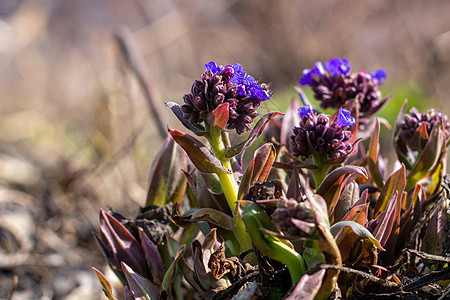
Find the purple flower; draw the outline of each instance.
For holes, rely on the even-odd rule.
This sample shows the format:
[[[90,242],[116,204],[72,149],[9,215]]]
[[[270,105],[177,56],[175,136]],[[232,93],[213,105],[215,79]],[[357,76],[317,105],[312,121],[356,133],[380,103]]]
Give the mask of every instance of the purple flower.
[[[306,117],[306,118],[310,116],[313,112],[312,106],[311,105],[307,105],[302,107],[301,107],[297,110],[298,114],[302,119]]]
[[[310,107],[306,106],[298,110],[299,114],[302,118],[298,127],[293,128],[293,133],[290,137],[289,145],[290,151],[293,157],[298,157],[302,160],[308,158],[312,155],[326,154],[329,159],[345,159],[353,150],[353,145],[349,141],[352,136],[351,132],[345,129],[355,123],[354,119],[350,116],[348,111],[340,110],[338,117],[334,122],[330,122],[328,116],[323,113],[319,114],[310,110]]]
[[[217,64],[213,61],[210,62],[206,64],[205,65],[205,70],[208,71],[210,70],[213,74],[220,73],[224,70],[224,67],[221,65],[217,66]]]
[[[370,73],[371,78],[379,84],[380,84],[387,78],[387,74],[384,69],[380,69],[374,72]]]
[[[418,150],[422,151],[425,145],[426,141],[421,140],[423,135],[417,132],[420,126],[424,126],[425,131],[427,136],[429,136],[434,126],[440,122],[442,122],[446,139],[450,138],[450,122],[447,116],[442,112],[431,109],[424,113],[419,112],[414,106],[408,114],[403,115],[401,122],[399,125],[399,130],[397,134],[397,138],[403,143],[413,150]]]
[[[339,58],[335,57],[337,58],[333,58],[327,62],[325,62],[325,66],[326,70],[330,72],[330,74],[334,76],[339,75],[347,75],[351,72],[351,67],[349,61],[345,58]]]
[[[208,115],[212,112],[220,105],[228,102],[229,112],[229,118],[227,124],[227,129],[236,129],[238,134],[252,130],[252,124],[255,118],[259,116],[257,109],[262,101],[268,100],[272,95],[264,88],[251,76],[246,73],[241,65],[236,63],[232,65],[223,66],[211,61],[205,65],[205,71],[200,79],[195,81],[191,88],[191,92],[183,97],[185,103],[181,108],[186,119],[193,124],[200,123],[208,120]]]
[[[324,75],[325,74],[325,70],[321,62],[316,62],[314,68],[310,69],[307,69],[303,70],[303,77],[299,80],[300,85],[310,85],[314,84],[316,80],[314,76],[312,75],[315,75],[319,77]]]
[[[340,127],[349,127],[354,125],[355,124],[355,120],[352,116],[351,118],[350,112],[344,109],[340,108],[339,111],[338,115],[335,121],[336,125]]]
[[[351,73],[351,67],[349,61],[345,58],[333,58],[325,63],[325,70],[320,62],[316,63],[314,68],[310,69],[305,69],[303,72],[304,76],[299,81],[300,85],[309,85],[314,92],[314,97],[321,102],[320,106],[325,109],[329,107],[336,108],[342,107],[348,101],[359,101],[359,114],[361,118],[369,117],[379,110],[387,101],[387,99],[381,99],[381,93],[378,88],[386,77],[386,72],[381,69],[371,73],[363,71],[356,73]]]

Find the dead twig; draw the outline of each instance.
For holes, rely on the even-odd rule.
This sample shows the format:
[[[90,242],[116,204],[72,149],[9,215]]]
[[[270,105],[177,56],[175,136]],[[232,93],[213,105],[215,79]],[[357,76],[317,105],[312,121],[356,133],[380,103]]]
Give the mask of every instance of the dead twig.
[[[133,73],[138,81],[139,85],[143,92],[152,117],[156,123],[159,134],[164,141],[167,135],[166,125],[167,123],[160,108],[162,102],[156,91],[150,78],[149,71],[143,59],[136,42],[128,28],[124,27],[117,31],[115,35],[116,40],[121,53]]]
[[[441,256],[429,254],[424,252],[412,249],[405,249],[405,251],[415,255],[421,258],[430,260],[438,262],[449,263],[450,263],[450,258],[448,258]]]
[[[383,279],[377,277],[371,274],[358,270],[347,267],[338,266],[327,264],[321,264],[316,267],[312,269],[307,273],[311,274],[314,273],[320,269],[333,269],[341,271],[341,272],[350,273],[354,274],[374,282],[379,284],[385,287],[398,287],[399,285],[397,283]]]

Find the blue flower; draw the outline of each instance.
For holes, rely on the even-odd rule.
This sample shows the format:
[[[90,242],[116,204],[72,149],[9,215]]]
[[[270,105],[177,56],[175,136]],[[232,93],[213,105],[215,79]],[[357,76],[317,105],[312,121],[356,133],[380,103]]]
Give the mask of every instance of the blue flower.
[[[315,79],[313,75],[320,76],[324,75],[325,74],[325,70],[321,62],[316,62],[314,67],[310,69],[307,69],[303,70],[303,77],[300,79],[299,84],[302,85],[312,85],[315,81]]]
[[[336,58],[338,57],[330,59],[328,62],[325,62],[325,66],[326,70],[330,72],[330,74],[334,76],[339,75],[347,75],[351,72],[351,67],[349,61],[345,58]]]
[[[374,72],[370,73],[370,75],[373,81],[375,81],[379,84],[380,84],[387,78],[387,74],[384,69],[380,69]]]
[[[219,75],[224,69],[225,68],[221,65],[217,66],[217,65],[214,61],[208,62],[210,63],[205,64],[205,70],[207,71],[212,70],[210,71],[214,74],[218,73]]]
[[[351,118],[350,112],[344,109],[340,108],[339,111],[338,115],[335,121],[335,124],[340,128],[352,126],[355,124],[355,120],[352,116]]]
[[[307,106],[300,107],[297,111],[298,115],[303,119],[306,117],[309,117],[313,112],[312,106],[310,105],[305,105]]]

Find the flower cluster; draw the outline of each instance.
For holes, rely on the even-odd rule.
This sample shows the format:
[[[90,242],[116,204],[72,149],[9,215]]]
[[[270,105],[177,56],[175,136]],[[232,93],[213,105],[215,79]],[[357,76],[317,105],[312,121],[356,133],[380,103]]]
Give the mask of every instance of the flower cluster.
[[[313,111],[312,106],[308,105],[298,109],[298,113],[301,119],[299,126],[293,129],[294,134],[290,136],[290,151],[294,157],[308,158],[312,155],[326,154],[328,158],[336,159],[344,157],[351,153],[352,149],[352,145],[349,141],[352,136],[351,132],[347,128],[355,124],[355,119],[350,116],[350,112],[341,108],[338,115],[334,121],[330,122],[329,117],[322,113],[319,114]]]
[[[436,111],[433,109],[428,110],[426,113],[420,113],[417,109],[413,107],[408,114],[403,115],[399,128],[398,138],[406,144],[413,150],[419,150],[418,139],[413,138],[417,131],[420,126],[425,126],[426,131],[428,136],[430,135],[432,129],[438,122],[442,122],[445,132],[446,137],[450,137],[450,122],[445,114],[440,111]]]
[[[277,204],[277,209],[272,213],[271,217],[274,223],[279,227],[281,231],[289,236],[294,236],[298,237],[303,236],[309,236],[313,234],[315,230],[315,217],[314,213],[312,209],[308,208],[304,202],[299,202],[294,199],[281,199]],[[297,221],[301,221],[300,223]]]
[[[240,64],[228,65],[224,67],[212,61],[205,65],[205,71],[200,79],[195,81],[192,86],[190,94],[186,94],[183,98],[185,103],[181,108],[187,120],[193,124],[200,123],[208,120],[208,115],[216,109],[221,104],[228,103],[229,107],[229,118],[227,124],[227,129],[236,129],[238,134],[251,130],[254,119],[259,116],[257,109],[262,101],[268,100],[272,95],[256,80],[245,72]]]
[[[321,102],[321,107],[325,109],[329,107],[336,108],[343,106],[349,99],[358,99],[360,106],[360,111],[362,115],[366,115],[371,114],[373,110],[377,107],[381,98],[381,92],[377,89],[386,77],[386,72],[381,69],[371,73],[365,71],[361,71],[357,73],[351,73],[351,67],[349,61],[344,58],[334,58],[324,63],[317,62],[313,68],[304,70],[303,75],[298,84],[305,85],[311,86],[315,94],[314,97]]]

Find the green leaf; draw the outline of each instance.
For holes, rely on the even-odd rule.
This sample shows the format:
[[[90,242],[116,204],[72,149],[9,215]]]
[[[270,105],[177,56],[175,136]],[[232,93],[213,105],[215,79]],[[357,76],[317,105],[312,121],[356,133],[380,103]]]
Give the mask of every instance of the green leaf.
[[[272,118],[276,116],[283,115],[282,113],[278,112],[268,112],[261,117],[253,129],[250,133],[246,140],[242,142],[227,149],[225,155],[228,159],[237,155],[252,144],[263,132],[264,129],[266,125]]]
[[[238,193],[238,199],[242,199],[243,196],[249,192],[250,187],[254,185],[257,182],[261,183],[265,181],[269,174],[273,163],[276,157],[276,153],[275,148],[272,143],[266,143],[259,148],[255,151],[253,159],[250,163],[241,180]]]
[[[92,268],[93,270],[96,274],[102,286],[102,289],[106,297],[110,300],[116,300],[113,295],[111,284],[110,284],[102,273],[97,269],[93,267]]]
[[[169,135],[167,137],[152,164],[149,178],[149,187],[147,197],[146,206],[152,205],[163,206],[169,202],[179,202],[183,198],[186,188],[186,178],[180,170],[187,169],[187,160],[184,152],[174,141]]]
[[[280,233],[270,218],[259,205],[251,201],[239,200],[238,211],[243,221],[255,247],[262,253],[267,256],[283,263],[287,266],[290,272],[293,285],[297,283],[306,270],[302,256],[296,252],[290,242],[276,237],[265,232],[260,229],[264,228],[274,232]]]
[[[177,272],[177,268],[176,268],[179,261],[182,257],[181,253],[182,254],[186,245],[184,243],[179,249],[176,254],[173,261],[165,273],[161,287],[160,293],[167,293],[171,294],[171,286],[174,280],[175,276]]]
[[[200,172],[205,173],[216,173],[222,171],[226,173],[230,173],[223,166],[218,158],[216,158],[212,152],[203,144],[198,140],[188,134],[185,134],[177,130],[167,129],[177,143],[182,147],[191,160],[194,165]]]

